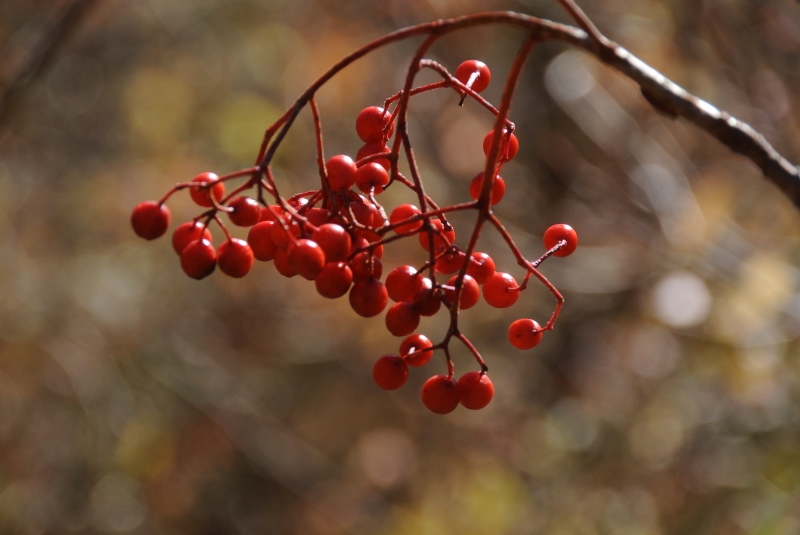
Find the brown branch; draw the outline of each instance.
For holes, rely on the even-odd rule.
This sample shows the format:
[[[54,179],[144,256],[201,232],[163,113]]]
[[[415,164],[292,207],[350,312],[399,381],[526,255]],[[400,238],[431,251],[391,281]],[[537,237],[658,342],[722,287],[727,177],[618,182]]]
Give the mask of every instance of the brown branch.
[[[63,44],[86,15],[97,0],[75,0],[50,26],[25,62],[10,79],[8,83],[0,91],[0,125],[5,120],[12,107],[13,102],[27,85],[52,59],[61,45]]]
[[[341,60],[309,87],[282,119],[284,123],[277,139],[262,156],[260,167],[268,165],[280,141],[298,113],[315,91],[342,69],[372,51],[386,45],[412,37],[424,35],[442,35],[461,29],[488,24],[504,24],[518,27],[528,32],[539,41],[552,40],[563,42],[582,48],[637,83],[648,100],[660,111],[689,120],[736,152],[744,155],[756,164],[768,179],[781,189],[800,210],[800,169],[781,156],[762,135],[750,126],[719,110],[685,90],[617,44],[603,36],[572,0],[559,0],[585,30],[521,14],[509,12],[491,12],[432,22],[399,30],[365,45]]]
[[[749,125],[722,111],[682,88],[620,46],[612,43],[614,53],[606,60],[608,64],[638,83],[645,98],[659,110],[673,116],[680,116],[692,122],[734,151],[747,157],[761,169],[767,179],[774,183],[800,209],[800,169],[786,159],[757,131]]]

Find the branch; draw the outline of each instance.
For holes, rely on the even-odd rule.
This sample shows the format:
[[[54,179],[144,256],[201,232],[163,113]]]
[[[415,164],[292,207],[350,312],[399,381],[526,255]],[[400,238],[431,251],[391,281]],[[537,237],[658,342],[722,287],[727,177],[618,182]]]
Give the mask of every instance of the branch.
[[[510,12],[490,12],[437,21],[401,29],[369,43],[342,59],[309,87],[282,119],[282,127],[277,137],[260,160],[260,167],[265,168],[269,163],[282,138],[301,109],[321,86],[345,67],[372,51],[392,43],[418,36],[441,36],[457,30],[488,24],[503,24],[519,27],[539,41],[555,40],[582,48],[638,84],[645,98],[660,111],[675,117],[679,116],[691,121],[734,151],[747,157],[761,169],[767,179],[775,184],[800,210],[800,169],[781,156],[762,135],[753,128],[686,91],[619,45],[603,36],[572,0],[558,0],[585,30],[526,15]]]
[[[49,62],[74,29],[83,19],[93,5],[98,0],[75,0],[52,24],[30,55],[26,62],[18,69],[15,75],[11,76],[8,84],[0,90],[0,125],[11,110],[11,104],[21,91]]]

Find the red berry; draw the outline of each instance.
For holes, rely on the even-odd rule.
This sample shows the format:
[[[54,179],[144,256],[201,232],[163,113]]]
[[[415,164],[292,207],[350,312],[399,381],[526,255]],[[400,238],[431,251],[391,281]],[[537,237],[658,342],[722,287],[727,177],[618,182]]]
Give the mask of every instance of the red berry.
[[[279,218],[285,212],[280,206],[276,205],[272,205],[268,207],[266,206],[260,208],[260,222],[265,221],[276,221],[279,219],[276,217],[276,213]]]
[[[570,226],[565,224],[557,224],[548,228],[545,233],[543,238],[546,249],[549,250],[555,246],[563,239],[567,243],[552,255],[559,257],[565,257],[570,255],[576,250],[578,243],[578,239],[576,231]]]
[[[360,161],[366,157],[381,153],[385,153],[387,154],[391,152],[389,148],[381,141],[377,142],[368,143],[361,147],[357,153],[356,161]],[[383,158],[371,161],[378,163],[387,171],[390,169],[390,164],[389,159]]]
[[[385,284],[388,292],[389,298],[396,302],[411,302],[418,291],[422,289],[424,284],[423,280],[423,276],[417,273],[415,268],[411,266],[406,265],[397,267],[388,274]]]
[[[320,245],[324,252],[327,262],[335,262],[345,260],[351,251],[351,240],[350,236],[344,228],[337,224],[333,223],[327,223],[319,226],[312,234],[312,239]]]
[[[441,220],[437,219],[429,221],[433,228],[434,237],[433,242],[435,246],[435,251],[438,252],[454,242],[455,240],[455,230],[444,231],[444,226]],[[425,251],[430,251],[430,247],[431,241],[426,230],[422,230],[419,234],[419,240],[422,247]]]
[[[318,227],[329,222],[331,215],[330,211],[323,208],[315,207],[308,210],[305,215],[306,218],[311,225]]]
[[[487,65],[480,61],[476,60],[466,60],[457,67],[454,77],[464,84],[467,85],[474,72],[479,74],[474,78],[470,88],[475,92],[480,93],[488,87],[491,79],[491,74]]]
[[[288,254],[286,249],[277,249],[274,259],[274,263],[275,267],[280,274],[288,278],[296,276],[297,274],[294,270],[289,263],[288,258]]]
[[[482,252],[476,252],[471,255],[471,259],[466,272],[475,279],[478,284],[484,284],[491,278],[495,271],[495,263],[491,257],[487,254]]]
[[[468,409],[477,410],[484,408],[489,404],[493,397],[494,390],[492,382],[484,372],[471,371],[462,375],[457,384],[460,397],[460,401],[461,405]]]
[[[410,303],[404,302],[398,302],[391,306],[387,312],[385,320],[388,331],[396,336],[405,336],[414,332],[418,326],[420,321],[420,315],[415,306]]]
[[[204,207],[212,207],[211,195],[212,193],[214,198],[217,202],[224,196],[225,188],[224,183],[219,182],[208,188],[201,188],[196,186],[190,187],[190,196],[197,205]],[[197,175],[193,180],[193,182],[200,184],[216,181],[219,177],[213,173],[207,172]]]
[[[256,200],[245,196],[241,196],[230,202],[228,206],[233,209],[228,215],[231,222],[235,225],[243,227],[250,227],[256,224],[259,220],[261,216],[261,210]]]
[[[531,349],[540,343],[543,333],[539,324],[535,321],[531,319],[520,319],[511,323],[508,332],[508,337],[510,342],[515,348],[523,350]]]
[[[507,273],[499,272],[495,272],[493,276],[483,285],[483,292],[484,298],[489,305],[498,308],[506,308],[511,306],[518,300],[519,296],[518,285],[514,277]]]
[[[496,176],[491,195],[491,205],[495,205],[501,201],[504,195],[506,187],[504,181],[501,176]],[[473,178],[470,184],[470,195],[474,201],[479,198],[483,183],[483,171]]]
[[[280,222],[276,222],[271,229],[271,235],[275,245],[281,249],[286,249],[291,241],[289,235]],[[288,214],[281,217],[288,227],[293,236],[297,237],[302,233],[298,223]]]
[[[450,377],[443,375],[436,375],[427,380],[422,389],[421,395],[423,403],[428,409],[437,414],[446,414],[451,412],[459,405],[460,396],[457,383]]]
[[[421,214],[421,211],[415,205],[409,204],[402,204],[393,209],[389,217],[390,223],[392,225],[397,225],[407,219]],[[399,225],[394,228],[396,233],[402,235],[410,235],[416,233],[422,226],[424,222],[422,219],[414,222]]]
[[[315,283],[318,293],[324,297],[332,299],[340,297],[347,293],[353,280],[353,275],[348,265],[344,262],[328,262],[323,269],[315,279]]]
[[[331,188],[336,191],[347,190],[356,183],[356,173],[357,169],[354,161],[348,155],[337,155],[332,157],[326,162],[326,166],[328,175],[328,181]]]
[[[351,248],[351,253],[358,249],[368,246],[369,244],[381,241],[381,236],[374,232],[369,230],[358,229],[355,233],[356,237],[356,240],[354,240],[352,250]],[[375,257],[379,259],[382,258],[383,248],[382,244],[373,248],[372,252]]]
[[[424,278],[423,281],[424,286],[414,297],[413,302],[418,311],[422,316],[429,317],[435,315],[439,310],[441,306],[441,299],[438,293],[432,287],[432,283],[430,279]]]
[[[319,274],[325,266],[325,255],[321,247],[314,241],[307,239],[299,239],[295,243],[291,244],[287,250],[287,256],[289,263],[293,270],[308,280],[314,280]]]
[[[356,184],[359,189],[365,193],[369,193],[373,188],[375,194],[381,193],[383,189],[389,182],[389,177],[386,169],[379,163],[373,161],[365,164],[358,168],[356,174]]]
[[[184,248],[181,254],[181,266],[184,272],[190,277],[199,280],[204,278],[211,274],[215,269],[216,265],[216,253],[213,246],[209,240],[204,239],[200,239],[191,242]]]
[[[460,296],[460,308],[464,310],[471,308],[479,301],[480,295],[480,287],[476,281],[469,275],[465,275],[462,284],[462,288]],[[455,290],[445,290],[445,295],[450,302],[453,303],[455,298]],[[454,275],[448,282],[448,286],[454,286],[458,276]]]
[[[172,245],[177,254],[180,255],[185,247],[191,242],[203,238],[210,242],[212,239],[212,235],[202,222],[186,222],[179,226],[174,232],[172,236]]]
[[[436,261],[435,268],[437,272],[444,274],[450,274],[458,272],[463,265],[466,255],[463,251],[455,247],[451,247]]]
[[[395,390],[404,385],[408,377],[408,367],[405,361],[400,357],[396,355],[385,355],[377,360],[373,368],[373,379],[380,388],[387,390]]]
[[[372,277],[376,279],[380,279],[382,275],[382,265],[381,260],[365,251],[356,255],[349,264],[353,274],[353,278],[355,282]]]
[[[515,135],[512,133],[509,140],[507,135],[502,137],[500,143],[499,161],[508,161],[515,157],[519,149],[519,143]],[[494,134],[494,130],[491,130],[484,139],[483,144],[483,150],[486,156],[488,156]]]
[[[391,118],[391,113],[385,112],[384,108],[376,106],[372,106],[366,108],[359,113],[356,120],[356,130],[359,137],[366,143],[379,142],[384,139],[384,130]],[[394,124],[392,124],[386,134],[386,137],[391,137],[394,130]]]
[[[170,222],[170,212],[166,205],[153,201],[145,201],[137,205],[134,209],[131,216],[131,223],[136,234],[141,237],[147,240],[153,240],[163,235],[166,231]]]
[[[369,278],[355,283],[349,293],[349,299],[351,306],[355,312],[364,317],[372,317],[381,313],[386,306],[388,301],[388,295],[384,285],[376,279]]]
[[[278,249],[272,238],[272,228],[276,223],[272,221],[261,221],[252,227],[248,234],[247,241],[251,248],[255,259],[262,261],[268,261],[273,260]]]
[[[367,227],[372,226],[375,214],[379,211],[374,208],[372,204],[366,201],[362,197],[361,202],[357,201],[351,202],[349,206],[357,222]]]
[[[404,339],[400,345],[399,352],[401,357],[405,359],[406,363],[410,366],[418,367],[423,366],[429,361],[433,354],[433,350],[430,349],[433,345],[429,339],[424,335],[420,334],[412,334]]]
[[[218,263],[221,270],[225,274],[235,278],[240,278],[246,275],[250,270],[253,264],[254,258],[253,252],[247,242],[243,240],[234,238],[226,241],[218,248],[217,253]]]

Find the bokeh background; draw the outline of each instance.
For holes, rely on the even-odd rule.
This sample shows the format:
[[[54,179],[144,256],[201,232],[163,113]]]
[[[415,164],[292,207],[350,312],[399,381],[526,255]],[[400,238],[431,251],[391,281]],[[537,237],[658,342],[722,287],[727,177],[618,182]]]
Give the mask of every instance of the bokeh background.
[[[133,235],[129,222],[131,207],[209,169],[221,174],[252,164],[264,129],[326,68],[359,45],[405,25],[485,10],[511,9],[568,23],[555,0],[347,0],[109,0],[97,4],[14,99],[0,123],[0,532],[11,534],[495,534],[606,535],[729,534],[786,535],[800,533],[800,221],[797,210],[747,161],[689,123],[661,116],[644,101],[635,86],[582,52],[554,43],[540,45],[528,63],[511,113],[521,144],[520,155],[502,171],[509,191],[495,210],[531,259],[542,253],[541,234],[551,223],[566,222],[578,229],[581,245],[572,258],[548,260],[542,269],[566,295],[566,306],[556,327],[534,351],[516,351],[505,338],[509,322],[524,316],[546,321],[555,302],[536,284],[511,309],[493,310],[483,303],[463,314],[463,329],[485,356],[497,393],[488,409],[435,416],[418,399],[423,380],[446,369],[440,354],[396,392],[383,392],[371,382],[372,363],[382,354],[396,352],[399,341],[385,331],[382,318],[362,319],[345,302],[324,300],[304,280],[282,278],[270,264],[259,264],[241,281],[217,273],[200,283],[184,276],[167,238],[147,243]],[[789,160],[800,162],[800,6],[788,0],[584,0],[583,7],[606,34],[692,92],[758,128]],[[421,96],[411,105],[411,135],[428,190],[440,204],[468,200],[468,182],[482,167],[480,144],[492,121],[480,108],[447,92]],[[319,95],[327,154],[354,153],[361,146],[353,127],[357,112],[399,90],[416,40],[378,51],[338,76]],[[69,2],[6,0],[0,4],[0,78],[7,83]],[[496,103],[521,34],[508,28],[487,26],[440,39],[429,55],[452,70],[464,59],[481,58],[494,72],[487,98]],[[275,172],[284,193],[313,187],[316,177],[310,117],[305,111],[276,157]],[[493,231],[486,230],[479,245],[519,279],[522,274]],[[385,268],[422,261],[418,246],[399,244],[386,248]],[[198,213],[185,194],[170,200],[174,226]],[[421,331],[437,340],[447,325],[444,317],[423,320]],[[457,373],[476,368],[468,355],[455,348]],[[382,196],[388,207],[407,200],[406,192],[390,191]],[[465,237],[472,216],[455,221]]]

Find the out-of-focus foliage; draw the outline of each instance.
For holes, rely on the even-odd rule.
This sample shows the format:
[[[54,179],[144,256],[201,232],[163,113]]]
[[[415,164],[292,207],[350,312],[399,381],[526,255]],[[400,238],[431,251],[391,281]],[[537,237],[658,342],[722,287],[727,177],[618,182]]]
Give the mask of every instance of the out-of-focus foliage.
[[[483,10],[510,9],[567,22],[556,1],[394,0],[382,1],[116,0],[103,3],[25,91],[0,129],[0,533],[265,534],[733,534],[786,535],[800,532],[800,287],[800,219],[796,210],[745,160],[690,124],[665,118],[650,108],[633,85],[585,54],[554,43],[540,46],[531,57],[511,113],[522,149],[502,173],[511,193],[496,207],[528,256],[539,256],[543,229],[562,220],[577,228],[582,244],[572,258],[548,260],[543,270],[566,294],[566,306],[555,330],[532,352],[515,351],[505,338],[508,324],[519,317],[548,318],[554,301],[542,288],[531,289],[513,308],[500,311],[482,304],[463,314],[464,330],[484,353],[497,393],[487,410],[434,416],[418,400],[422,381],[445,368],[439,355],[396,393],[381,392],[370,380],[374,359],[398,349],[379,318],[364,320],[341,301],[323,300],[307,282],[280,277],[271,265],[260,264],[242,281],[217,274],[202,282],[186,279],[166,238],[150,244],[136,238],[128,225],[131,207],[206,169],[225,173],[253,163],[263,130],[309,83],[342,56],[370,39],[409,24]],[[800,161],[800,7],[786,0],[584,0],[583,7],[605,33],[685,87],[757,128],[792,161]],[[482,167],[480,144],[492,119],[470,102],[460,109],[453,93],[424,94],[412,104],[410,131],[430,195],[442,202],[468,201],[468,182]],[[360,145],[353,127],[356,113],[398,91],[415,43],[408,42],[374,53],[333,80],[319,95],[327,154],[354,153]],[[473,56],[490,64],[494,78],[486,97],[495,102],[521,36],[515,29],[487,27],[448,36],[430,54],[451,69]],[[24,55],[61,3],[13,0],[0,3],[0,65],[7,67]],[[275,172],[285,191],[311,188],[316,177],[310,117],[305,111],[277,155]],[[487,229],[479,244],[514,274],[517,268],[495,233]],[[172,199],[173,227],[197,213],[185,195]],[[386,266],[419,258],[400,246],[388,248]],[[423,321],[422,331],[435,338],[444,330],[443,318]],[[475,368],[468,355],[456,352],[457,370]],[[389,205],[406,197],[388,192]]]

